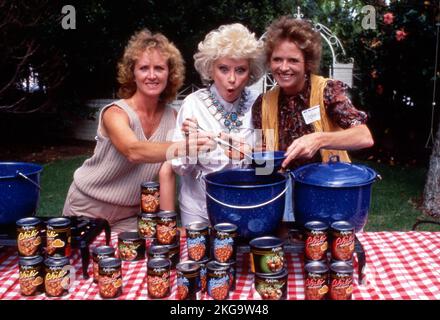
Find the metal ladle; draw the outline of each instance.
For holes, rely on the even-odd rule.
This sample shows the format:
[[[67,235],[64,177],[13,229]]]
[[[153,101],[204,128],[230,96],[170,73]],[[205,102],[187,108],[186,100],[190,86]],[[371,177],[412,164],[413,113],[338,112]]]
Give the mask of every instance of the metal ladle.
[[[219,144],[222,145],[229,147],[239,152],[248,158],[252,161],[254,161],[254,157],[251,155],[247,153],[232,145],[226,141],[218,137],[214,137],[213,140]],[[197,122],[197,129],[202,131],[207,132],[207,130],[203,129]]]

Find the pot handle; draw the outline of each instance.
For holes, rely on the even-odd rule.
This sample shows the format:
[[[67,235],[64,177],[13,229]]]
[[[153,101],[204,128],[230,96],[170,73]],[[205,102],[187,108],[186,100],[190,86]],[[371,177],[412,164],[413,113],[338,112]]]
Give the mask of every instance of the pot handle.
[[[41,186],[40,185],[36,183],[31,179],[21,172],[17,170],[16,172],[16,176],[18,176],[28,181],[38,188],[40,190],[41,190]]]
[[[253,209],[261,207],[271,203],[275,201],[283,195],[287,190],[287,185],[286,188],[278,195],[275,198],[271,199],[268,201],[260,204],[248,206],[238,206],[224,203],[217,199],[216,199],[206,191],[205,192],[208,197],[215,202],[223,206],[234,209]]]
[[[382,176],[379,174],[377,174],[376,177],[376,181],[380,181],[383,180]]]
[[[340,158],[339,155],[332,155],[329,157],[329,161],[327,162],[332,163],[340,162]]]

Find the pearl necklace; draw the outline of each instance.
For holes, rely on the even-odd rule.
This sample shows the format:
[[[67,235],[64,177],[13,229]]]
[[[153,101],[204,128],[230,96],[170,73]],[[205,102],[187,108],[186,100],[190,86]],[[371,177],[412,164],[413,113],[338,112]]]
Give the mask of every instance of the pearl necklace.
[[[238,118],[244,116],[245,106],[244,106],[246,102],[248,97],[248,93],[244,90],[242,91],[238,105],[237,110],[233,112],[226,111],[225,108],[208,88],[208,98],[207,96],[208,103],[207,107],[211,114],[230,131],[239,131],[239,127],[244,123]]]

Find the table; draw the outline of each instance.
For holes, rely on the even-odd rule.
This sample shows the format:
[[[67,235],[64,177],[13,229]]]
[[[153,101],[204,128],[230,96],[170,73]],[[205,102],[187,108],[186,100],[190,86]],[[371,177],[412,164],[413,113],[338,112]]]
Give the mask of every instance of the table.
[[[366,256],[366,263],[364,284],[358,283],[357,264],[356,258],[354,264],[354,278],[353,299],[357,300],[374,299],[440,299],[440,232],[364,232],[357,235],[365,250]],[[24,297],[20,295],[18,277],[18,260],[16,249],[9,248],[0,250],[0,299],[26,299],[31,300],[50,299],[43,294],[32,297]],[[133,300],[148,300],[147,285],[145,280],[146,272],[146,260],[134,262],[123,262],[123,295],[118,299]],[[230,293],[230,300],[261,300],[253,287],[253,274],[249,272],[249,258],[247,254],[239,254],[237,258],[237,281],[236,290]],[[72,256],[71,261],[76,271],[76,278],[70,290],[69,294],[58,299],[69,300],[100,299],[97,285],[93,283],[92,277],[86,280],[82,276],[80,254],[78,250]],[[287,254],[288,278],[288,294],[287,299],[304,299],[304,286],[303,259],[300,254]],[[172,293],[167,299],[176,299],[176,278],[174,270],[171,277]],[[181,237],[181,254],[182,260],[186,260],[187,255],[185,238]],[[91,246],[105,245],[105,237],[102,233]],[[117,246],[117,234],[112,234],[111,242],[112,246]],[[202,294],[200,300],[213,300],[206,294]],[[92,265],[89,264],[89,274],[92,275]]]

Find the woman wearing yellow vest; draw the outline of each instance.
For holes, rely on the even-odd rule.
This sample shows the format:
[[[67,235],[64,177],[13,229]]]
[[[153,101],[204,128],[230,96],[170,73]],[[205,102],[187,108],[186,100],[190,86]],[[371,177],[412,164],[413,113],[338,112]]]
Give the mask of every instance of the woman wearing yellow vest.
[[[263,147],[268,150],[286,150],[286,158],[281,167],[292,169],[310,162],[327,161],[332,154],[339,155],[341,161],[350,161],[346,150],[353,150],[371,147],[374,143],[370,132],[366,125],[367,115],[354,107],[346,94],[347,86],[342,82],[321,77],[314,74],[319,68],[321,53],[321,37],[319,32],[315,31],[310,23],[305,20],[291,18],[284,16],[275,21],[268,27],[265,45],[267,63],[277,84],[274,88],[257,99],[252,109],[254,129],[263,129]],[[292,220],[291,204],[286,203],[287,207],[283,220]]]

